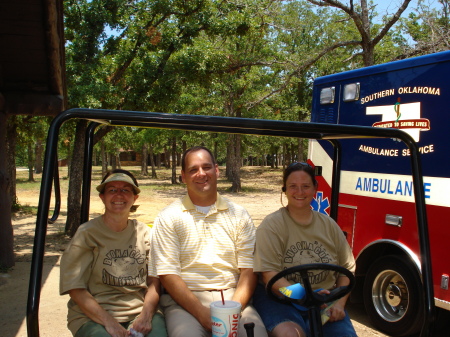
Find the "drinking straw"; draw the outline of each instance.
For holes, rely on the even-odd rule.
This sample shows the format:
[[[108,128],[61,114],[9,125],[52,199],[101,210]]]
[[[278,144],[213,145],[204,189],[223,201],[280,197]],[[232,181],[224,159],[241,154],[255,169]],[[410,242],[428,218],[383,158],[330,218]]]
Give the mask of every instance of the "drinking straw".
[[[223,296],[223,291],[221,288],[220,293],[221,291],[222,304],[225,305],[224,294]]]

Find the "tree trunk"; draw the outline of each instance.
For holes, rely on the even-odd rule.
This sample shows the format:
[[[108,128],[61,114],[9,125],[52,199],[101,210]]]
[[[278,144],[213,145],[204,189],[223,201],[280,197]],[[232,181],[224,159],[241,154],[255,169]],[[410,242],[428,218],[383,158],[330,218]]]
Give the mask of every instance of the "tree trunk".
[[[43,169],[43,151],[44,149],[43,144],[43,140],[39,138],[38,138],[35,145],[35,173],[38,174],[42,173]]]
[[[298,155],[298,161],[301,162],[305,162],[306,160],[304,158],[304,142],[302,138],[298,138],[298,152],[297,157]]]
[[[184,140],[182,140],[182,153],[184,153],[187,149],[187,142]],[[213,154],[216,156],[216,153]]]
[[[111,169],[114,170],[120,168],[119,162],[118,160],[118,156],[115,154],[118,152],[114,151],[116,152],[108,155],[110,155],[111,165]]]
[[[70,154],[71,150],[70,152],[70,143],[67,144],[68,149],[67,154],[67,176],[70,181],[70,169],[72,165],[72,156]]]
[[[75,138],[72,156],[73,159],[70,171],[70,175],[67,206],[68,204],[67,213],[67,219],[65,229],[66,235],[73,237],[80,225],[81,199],[81,188],[83,176],[83,161],[84,155],[85,133],[87,122],[86,120],[80,120],[77,122]]]
[[[165,147],[164,152],[165,153],[164,164],[165,168],[168,169],[172,166],[170,164],[171,150],[169,149],[166,148],[168,147]]]
[[[176,174],[177,160],[177,150],[176,152],[177,144],[177,139],[178,138],[174,137],[172,139],[172,164],[171,162],[172,171],[171,180],[172,184],[178,184],[177,173]]]
[[[98,151],[95,147],[93,150],[93,162],[92,160],[93,166],[98,166]]]
[[[159,154],[161,153],[157,154],[156,159],[156,165],[158,169],[161,169],[161,154]]]
[[[290,158],[289,163],[291,163],[295,161],[300,161],[300,158],[297,157],[298,150],[298,146],[294,145],[296,144],[291,144],[289,148],[289,154]]]
[[[229,144],[228,148],[230,153],[227,164],[227,169],[229,166],[229,179],[232,183],[231,190],[233,192],[240,192],[241,190],[240,168],[241,152],[241,136],[237,134],[228,134]]]
[[[14,256],[14,246],[13,229],[11,219],[11,204],[10,189],[12,185],[11,177],[9,175],[7,161],[7,116],[4,111],[0,111],[0,210],[0,268],[10,268],[15,265]]]
[[[226,151],[226,161],[225,172],[225,176],[227,179],[227,180],[231,182],[232,181],[231,166],[228,164],[231,162],[232,150],[230,145],[231,141],[229,135],[227,140],[228,144]]]
[[[149,149],[150,161],[152,169],[152,175],[151,177],[155,179],[157,178],[157,176],[155,164],[155,159],[153,150],[153,146],[150,142],[149,147]]]
[[[118,169],[121,169],[120,152],[118,149],[115,153],[116,163]]]
[[[214,142],[213,151],[214,156],[216,159],[217,162],[218,150],[218,141],[215,140]]]
[[[142,145],[141,164],[141,175],[146,176],[148,176],[148,162],[147,164],[148,156],[148,145],[149,144],[145,143]]]
[[[101,140],[100,143],[101,154],[102,170],[102,178],[105,176],[108,169],[108,159],[106,151],[105,146],[104,140]]]
[[[33,155],[34,153],[33,148],[31,143],[28,143],[28,152],[27,150],[28,158],[28,170],[29,176],[28,181],[30,182],[35,182],[33,173],[34,165],[34,159]]]
[[[12,209],[13,211],[17,208],[19,203],[17,198],[16,187],[16,166],[15,162],[16,154],[17,132],[17,119],[16,115],[12,115],[8,118],[6,143],[7,159],[8,172],[12,183],[10,187],[10,197]]]

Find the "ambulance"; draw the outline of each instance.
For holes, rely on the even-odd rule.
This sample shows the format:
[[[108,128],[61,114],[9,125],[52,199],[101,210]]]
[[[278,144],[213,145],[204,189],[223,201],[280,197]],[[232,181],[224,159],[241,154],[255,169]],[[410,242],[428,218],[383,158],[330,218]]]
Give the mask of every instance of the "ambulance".
[[[361,139],[342,140],[341,169],[337,222],[344,232],[356,258],[357,289],[352,292],[352,300],[362,300],[369,316],[376,328],[389,335],[404,336],[419,332],[423,323],[423,294],[419,243],[410,165],[410,153],[407,147],[397,139]],[[434,299],[437,308],[450,310],[449,275],[450,271],[450,52],[437,53],[344,72],[314,79],[311,122],[368,126],[399,129],[409,134],[418,145],[421,159],[428,220]],[[317,193],[313,208],[325,214],[330,214],[329,200],[331,195],[333,146],[327,140],[310,140],[308,160],[321,174]]]

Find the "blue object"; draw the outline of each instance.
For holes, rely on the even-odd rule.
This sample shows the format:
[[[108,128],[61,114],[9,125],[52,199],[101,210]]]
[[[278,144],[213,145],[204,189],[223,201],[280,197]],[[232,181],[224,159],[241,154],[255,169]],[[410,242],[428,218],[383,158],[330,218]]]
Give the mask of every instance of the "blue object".
[[[294,299],[298,299],[299,300],[304,299],[306,292],[304,288],[300,283],[297,283],[286,287],[282,287],[278,289],[284,296]],[[292,303],[296,308],[302,311],[307,311],[308,309],[296,303]],[[322,290],[322,288],[315,290],[315,292]]]

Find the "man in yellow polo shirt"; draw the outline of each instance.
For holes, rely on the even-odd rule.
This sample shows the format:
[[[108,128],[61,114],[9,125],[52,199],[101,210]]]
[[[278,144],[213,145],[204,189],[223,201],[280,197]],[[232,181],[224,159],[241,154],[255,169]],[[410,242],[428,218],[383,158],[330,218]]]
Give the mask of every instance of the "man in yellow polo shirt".
[[[155,221],[153,229],[151,264],[149,270],[150,275],[159,277],[166,292],[161,298],[160,303],[164,311],[168,332],[171,337],[192,337],[211,336],[211,318],[209,304],[221,299],[221,289],[226,300],[232,299],[241,303],[242,309],[239,331],[239,336],[245,336],[244,323],[255,322],[255,336],[263,337],[267,336],[266,330],[256,310],[249,304],[258,278],[253,272],[253,254],[255,239],[255,227],[249,214],[244,208],[220,196],[217,191],[217,181],[219,170],[214,157],[210,150],[204,147],[193,147],[184,153],[182,159],[182,178],[187,187],[187,195],[177,200],[161,211]]]

